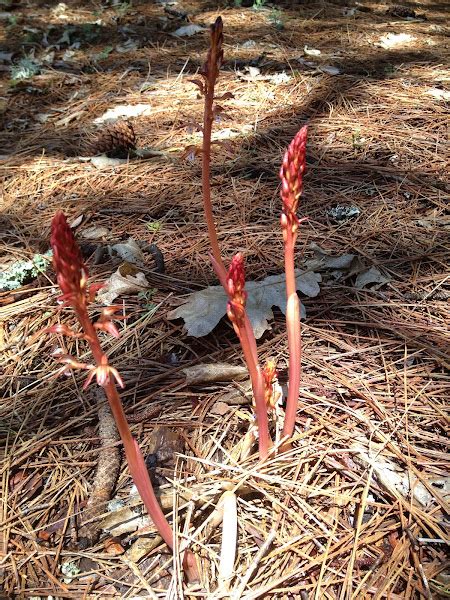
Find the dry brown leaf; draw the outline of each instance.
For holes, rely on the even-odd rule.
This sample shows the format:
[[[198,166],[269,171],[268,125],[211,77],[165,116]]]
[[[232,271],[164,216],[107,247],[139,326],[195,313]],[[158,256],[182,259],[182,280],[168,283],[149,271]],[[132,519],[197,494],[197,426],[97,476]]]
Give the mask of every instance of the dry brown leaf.
[[[104,541],[104,545],[106,553],[112,556],[118,556],[124,553],[125,551],[123,547],[120,543],[118,539],[114,537],[110,537],[112,538],[108,538]]]
[[[210,414],[220,415],[220,416],[224,415],[230,411],[231,409],[230,405],[225,402],[219,401],[212,406],[210,410]]]
[[[98,293],[99,302],[106,305],[111,305],[117,297],[123,294],[136,294],[149,289],[150,285],[145,276],[142,272],[138,272],[134,275],[128,274],[126,276],[122,275],[119,267],[116,272],[112,274],[105,284],[105,285]]]

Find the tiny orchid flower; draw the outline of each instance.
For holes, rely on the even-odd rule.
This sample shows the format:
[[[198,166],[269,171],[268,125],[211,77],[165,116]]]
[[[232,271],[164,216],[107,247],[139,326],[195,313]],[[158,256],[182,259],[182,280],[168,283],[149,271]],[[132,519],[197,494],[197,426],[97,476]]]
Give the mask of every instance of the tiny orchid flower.
[[[60,323],[47,328],[38,332],[40,336],[40,334],[47,333],[51,333],[63,335],[70,337],[78,338],[83,337],[83,334],[77,333],[72,329],[66,325]]]
[[[89,303],[90,303],[94,302],[97,292],[101,289],[107,285],[104,283],[96,283],[90,285],[88,291],[88,299]]]
[[[115,325],[112,321],[112,319],[119,320],[125,319],[125,316],[121,315],[114,315],[118,310],[122,310],[120,306],[108,306],[110,307],[103,308],[100,317],[94,325],[94,328],[98,330],[102,330],[109,333],[111,335],[116,338],[120,338],[120,333]]]
[[[82,363],[78,361],[73,357],[69,355],[64,353],[61,348],[58,348],[52,352],[52,354],[57,362],[63,363],[63,366],[52,376],[56,378],[62,374],[69,376],[72,370],[90,370],[95,368],[93,364]]]
[[[101,364],[94,367],[92,369],[86,380],[85,384],[83,385],[83,389],[87,389],[95,375],[98,386],[104,387],[110,383],[110,376],[112,376],[120,387],[123,388],[125,387],[122,379],[119,374],[117,370],[109,365],[106,355],[102,355]]]

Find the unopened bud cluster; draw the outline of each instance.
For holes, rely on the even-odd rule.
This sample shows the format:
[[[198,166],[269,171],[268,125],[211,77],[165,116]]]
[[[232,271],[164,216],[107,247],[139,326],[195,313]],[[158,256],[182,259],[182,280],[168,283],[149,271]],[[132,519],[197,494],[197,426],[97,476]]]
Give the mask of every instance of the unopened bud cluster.
[[[265,394],[265,399],[268,409],[273,409],[275,405],[274,390],[274,385],[277,381],[277,377],[276,362],[273,360],[268,360],[265,365],[263,371]]]
[[[285,153],[283,161],[280,169],[281,189],[281,197],[283,205],[283,210],[281,218],[281,224],[285,238],[288,230],[294,235],[297,230],[299,222],[296,212],[297,212],[299,198],[302,192],[303,182],[303,176],[306,166],[306,152],[307,126],[303,126],[293,139]]]
[[[247,298],[247,293],[244,288],[245,286],[245,278],[244,259],[242,253],[237,253],[232,260],[228,271],[227,284],[227,290],[229,298],[227,309],[227,313],[230,320],[233,324],[242,324],[245,314],[245,306]]]

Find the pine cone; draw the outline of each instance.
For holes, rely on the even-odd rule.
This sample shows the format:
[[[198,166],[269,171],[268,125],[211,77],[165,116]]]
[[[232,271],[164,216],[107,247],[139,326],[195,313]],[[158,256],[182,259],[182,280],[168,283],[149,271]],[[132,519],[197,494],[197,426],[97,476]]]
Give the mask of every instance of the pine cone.
[[[84,154],[89,155],[93,155],[106,154],[110,156],[116,156],[127,155],[129,151],[136,148],[136,136],[130,121],[122,120],[107,125],[102,129],[88,139],[85,144]]]
[[[394,17],[405,18],[403,19],[412,18],[416,18],[416,14],[414,10],[413,10],[408,7],[398,5],[392,7],[387,10],[386,14],[387,14]]]

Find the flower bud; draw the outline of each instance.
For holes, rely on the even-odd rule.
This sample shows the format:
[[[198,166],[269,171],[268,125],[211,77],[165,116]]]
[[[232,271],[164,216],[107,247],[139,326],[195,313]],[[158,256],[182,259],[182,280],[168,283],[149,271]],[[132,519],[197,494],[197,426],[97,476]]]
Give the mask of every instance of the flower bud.
[[[303,180],[303,176],[306,166],[306,152],[307,126],[304,126],[296,135],[290,144],[284,155],[282,164],[280,169],[281,189],[280,193],[283,205],[283,212],[289,222],[292,233],[296,232],[298,225],[298,220],[296,215],[299,198],[302,192]],[[287,230],[287,227],[282,220],[282,227]]]

